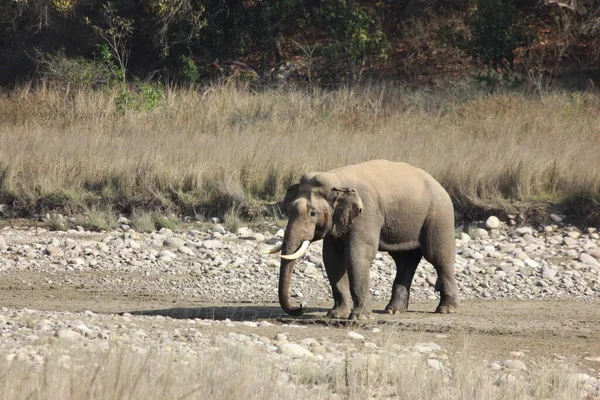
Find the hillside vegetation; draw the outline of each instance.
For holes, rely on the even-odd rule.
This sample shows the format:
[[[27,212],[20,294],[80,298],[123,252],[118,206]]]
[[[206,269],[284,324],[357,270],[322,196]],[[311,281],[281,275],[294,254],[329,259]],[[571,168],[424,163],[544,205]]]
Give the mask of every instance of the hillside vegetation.
[[[267,0],[251,1],[229,0],[5,0],[0,5],[0,84],[8,85],[36,73],[50,80],[69,81],[69,85],[106,85],[115,77],[119,80],[147,79],[183,83],[195,83],[218,80],[243,80],[256,84],[298,82],[319,85],[355,84],[366,79],[390,79],[430,84],[449,77],[486,73],[484,67],[521,73],[536,85],[541,80],[557,80],[581,87],[598,84],[600,63],[600,10],[595,0],[557,2],[553,0],[455,0],[447,1]]]
[[[264,215],[280,215],[276,203],[288,185],[307,170],[325,170],[378,157],[409,162],[430,171],[450,191],[457,209],[470,219],[492,212],[523,214],[525,218],[544,216],[548,207],[567,212],[586,225],[599,220],[600,172],[596,166],[600,155],[600,97],[596,89],[600,54],[600,12],[592,0],[572,3],[490,0],[435,2],[262,0],[257,2],[169,0],[117,1],[91,0],[13,0],[0,2],[0,83],[6,87],[0,94],[0,200],[3,216],[29,216],[56,211],[81,216],[79,223],[100,229],[114,225],[116,212],[138,216],[159,226],[169,222],[158,215],[202,218],[216,215],[249,219]]]

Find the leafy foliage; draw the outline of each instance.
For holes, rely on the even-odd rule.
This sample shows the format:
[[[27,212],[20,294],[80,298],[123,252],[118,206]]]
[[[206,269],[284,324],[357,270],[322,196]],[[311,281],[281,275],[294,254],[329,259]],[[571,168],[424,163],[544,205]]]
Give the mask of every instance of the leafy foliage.
[[[530,44],[533,37],[526,27],[525,20],[519,16],[516,9],[509,0],[476,0],[476,11],[467,19],[466,23],[468,34],[454,30],[446,25],[439,32],[440,37],[448,44],[455,46],[470,56],[478,60],[482,63],[496,68],[500,67],[513,66],[516,49]]]
[[[431,35],[442,21],[464,21],[464,29],[443,27],[437,32],[445,43],[457,48],[480,63],[498,69],[512,69],[517,58],[525,59],[523,48],[531,49],[533,33],[546,35],[534,49],[548,53],[535,67],[542,71],[545,63],[562,62],[590,70],[597,69],[600,58],[600,20],[595,0],[584,0],[569,4],[546,1],[522,0],[472,0],[476,7],[470,15],[465,16],[471,2],[395,2],[391,0],[361,2],[357,0],[152,0],[132,1],[100,0],[0,0],[0,85],[6,85],[36,71],[45,70],[44,77],[71,80],[77,85],[95,85],[106,80],[105,72],[125,83],[134,79],[194,83],[210,80],[235,81],[223,65],[246,64],[254,82],[285,81],[289,77],[323,83],[358,82],[363,72],[376,63],[384,68],[401,63],[431,66],[432,71],[447,60],[459,62],[454,52],[451,57],[434,46]],[[416,36],[406,35],[408,20],[422,31]],[[65,69],[64,75],[50,68],[50,62]],[[382,63],[392,55],[396,58],[390,63]],[[547,43],[556,42],[556,51]]]

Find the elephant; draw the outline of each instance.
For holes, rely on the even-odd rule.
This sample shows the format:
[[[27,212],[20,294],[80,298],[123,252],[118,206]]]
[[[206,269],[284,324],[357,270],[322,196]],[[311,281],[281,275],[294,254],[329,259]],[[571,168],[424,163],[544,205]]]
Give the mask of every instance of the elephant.
[[[455,247],[453,204],[448,193],[430,174],[409,164],[384,160],[373,160],[324,172],[310,172],[303,175],[298,183],[288,188],[282,203],[289,217],[281,245],[266,252],[271,253],[281,252],[281,259],[278,294],[281,307],[288,315],[299,316],[307,310],[304,304],[294,308],[290,302],[289,294],[291,278],[295,264],[313,242],[323,239],[323,260],[335,304],[326,315],[336,318],[371,319],[369,281],[371,263],[378,251],[387,251],[396,263],[396,275],[393,283],[391,299],[385,309],[385,313],[394,314],[407,311],[411,285],[415,271],[422,257],[433,265],[437,274],[435,290],[440,292],[440,301],[436,313],[455,313],[458,307],[458,290],[454,275]]]

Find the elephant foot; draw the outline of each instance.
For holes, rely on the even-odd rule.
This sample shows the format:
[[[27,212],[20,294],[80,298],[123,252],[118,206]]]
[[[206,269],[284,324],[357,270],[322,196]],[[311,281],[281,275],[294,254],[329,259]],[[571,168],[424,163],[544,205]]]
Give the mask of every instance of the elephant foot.
[[[394,314],[404,313],[407,311],[408,305],[406,302],[389,301],[391,302],[386,306],[385,311],[385,313],[393,315]]]
[[[456,301],[452,300],[441,301],[440,303],[436,309],[435,313],[446,314],[456,313],[457,311],[458,306]]]
[[[407,312],[407,308],[399,308],[387,306],[385,309],[385,313],[392,315],[396,314],[405,313]]]
[[[341,319],[345,319],[349,317],[350,313],[350,309],[346,307],[334,307],[327,312],[327,316],[329,317]]]
[[[358,310],[354,309],[356,310],[353,310],[349,317],[350,320],[369,320],[373,319],[371,312],[364,310],[366,309]]]

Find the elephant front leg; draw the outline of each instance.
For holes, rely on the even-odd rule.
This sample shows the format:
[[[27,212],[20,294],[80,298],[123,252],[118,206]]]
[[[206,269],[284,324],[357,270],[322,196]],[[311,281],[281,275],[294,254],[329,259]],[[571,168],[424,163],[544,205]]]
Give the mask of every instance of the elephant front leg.
[[[372,319],[370,306],[371,298],[369,288],[370,269],[371,263],[378,248],[363,241],[354,241],[350,246],[346,253],[347,257],[347,267],[350,286],[350,291],[353,302],[353,308],[349,319]]]
[[[332,289],[332,293],[334,300],[334,307],[328,311],[327,316],[335,318],[348,318],[351,312],[351,306],[352,304],[350,292],[348,275],[346,270],[344,246],[342,241],[331,238],[325,238],[323,248],[323,259],[328,278]]]

